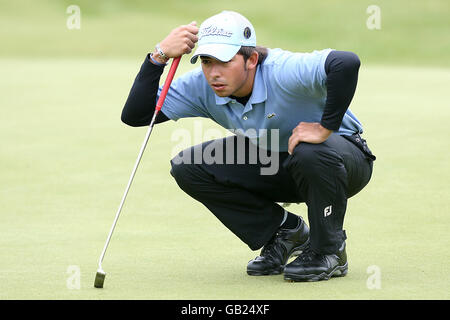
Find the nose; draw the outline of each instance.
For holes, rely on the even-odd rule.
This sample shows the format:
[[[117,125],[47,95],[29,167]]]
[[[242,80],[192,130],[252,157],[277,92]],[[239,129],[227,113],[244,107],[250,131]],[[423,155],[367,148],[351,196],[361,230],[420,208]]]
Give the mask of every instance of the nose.
[[[220,68],[218,64],[216,63],[211,63],[209,70],[209,74],[212,79],[216,79],[220,77]]]

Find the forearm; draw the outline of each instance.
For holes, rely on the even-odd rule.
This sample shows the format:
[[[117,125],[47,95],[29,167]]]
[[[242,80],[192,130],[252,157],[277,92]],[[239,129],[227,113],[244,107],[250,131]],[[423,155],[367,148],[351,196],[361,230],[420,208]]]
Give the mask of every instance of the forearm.
[[[159,43],[159,51],[157,47],[152,55],[148,54],[135,80],[122,112],[121,120],[125,123],[132,126],[143,126],[149,124],[154,114],[155,110],[160,78],[163,72],[164,66],[170,58],[180,57],[184,54],[190,53],[198,40],[196,22],[192,22],[188,25],[183,25],[172,30],[170,34]],[[156,118],[156,124],[170,119],[161,110]]]
[[[151,62],[150,55],[147,55],[134,82],[124,107],[122,111],[121,120],[125,123],[131,126],[144,126],[149,124],[155,111],[156,102],[158,91],[160,78],[165,67],[157,65]],[[169,120],[160,110],[155,123],[163,122]]]
[[[335,131],[339,129],[340,125],[354,95],[356,89],[358,77],[358,73],[360,65],[360,61],[357,55],[351,52],[339,51],[332,51],[328,56],[325,63],[325,70],[327,74],[327,79],[326,83],[327,87],[327,95],[326,104],[320,124],[325,128]]]

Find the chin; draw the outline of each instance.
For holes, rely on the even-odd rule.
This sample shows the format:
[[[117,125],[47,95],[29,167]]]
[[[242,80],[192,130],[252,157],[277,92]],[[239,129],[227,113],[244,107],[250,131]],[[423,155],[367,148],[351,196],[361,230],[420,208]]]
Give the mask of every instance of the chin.
[[[230,96],[230,94],[226,92],[219,92],[215,91],[216,95],[220,97],[226,97]]]

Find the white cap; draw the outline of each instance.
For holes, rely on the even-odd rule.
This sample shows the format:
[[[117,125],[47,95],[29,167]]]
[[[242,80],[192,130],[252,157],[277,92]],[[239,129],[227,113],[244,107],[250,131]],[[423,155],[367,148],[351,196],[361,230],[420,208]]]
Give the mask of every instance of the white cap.
[[[256,46],[256,35],[253,27],[249,20],[237,12],[229,11],[224,11],[207,19],[201,24],[198,35],[199,39],[197,48],[191,59],[191,63],[196,63],[198,56],[209,56],[224,62],[230,61],[239,50],[241,46]]]

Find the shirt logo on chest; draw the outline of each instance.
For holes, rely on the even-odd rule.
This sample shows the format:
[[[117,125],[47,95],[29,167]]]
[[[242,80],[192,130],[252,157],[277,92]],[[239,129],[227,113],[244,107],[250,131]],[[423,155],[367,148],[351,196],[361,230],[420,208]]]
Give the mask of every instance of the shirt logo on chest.
[[[276,114],[274,113],[272,113],[268,115],[267,118],[270,119],[276,116]]]

